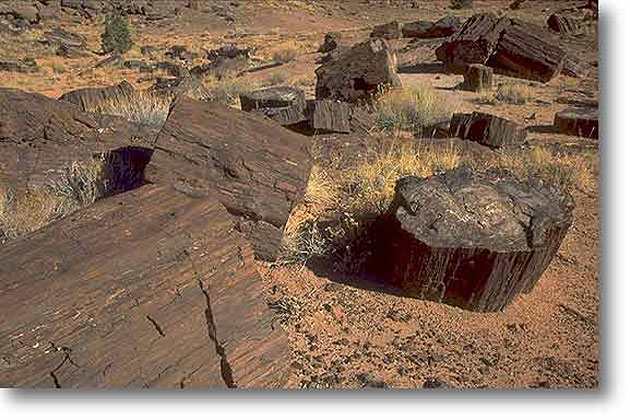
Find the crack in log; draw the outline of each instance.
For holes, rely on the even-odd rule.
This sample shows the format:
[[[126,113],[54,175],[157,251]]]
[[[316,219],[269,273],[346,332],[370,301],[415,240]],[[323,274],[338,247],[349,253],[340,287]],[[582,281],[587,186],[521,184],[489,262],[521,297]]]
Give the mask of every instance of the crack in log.
[[[209,294],[204,289],[201,280],[197,280],[202,293],[204,294],[206,301],[207,308],[205,312],[208,329],[209,338],[214,342],[216,351],[219,355],[221,359],[220,365],[221,375],[225,383],[228,388],[237,388],[233,378],[233,371],[227,359],[225,348],[220,344],[218,339],[216,336],[216,327],[214,322],[214,318],[212,313]]]
[[[53,348],[55,352],[58,351],[64,351],[64,357],[60,364],[54,369],[49,373],[54,382],[55,388],[62,388],[56,375],[56,371],[60,369],[68,360],[71,365],[75,367],[80,368],[80,366],[71,359],[70,354],[72,350],[70,348],[63,346],[58,348],[54,343],[50,342],[50,344]]]
[[[165,334],[162,329],[159,325],[156,320],[149,315],[146,315],[147,320],[152,324],[158,333],[161,337],[165,337]]]

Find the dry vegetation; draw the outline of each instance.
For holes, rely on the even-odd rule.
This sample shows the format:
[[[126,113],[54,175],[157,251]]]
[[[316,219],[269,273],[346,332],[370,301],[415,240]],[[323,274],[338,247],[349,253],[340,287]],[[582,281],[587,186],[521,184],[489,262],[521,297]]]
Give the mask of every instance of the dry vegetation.
[[[88,104],[88,112],[119,116],[133,122],[152,125],[162,125],[167,118],[171,103],[173,98],[145,90],[138,90],[133,94],[116,97],[94,103]]]

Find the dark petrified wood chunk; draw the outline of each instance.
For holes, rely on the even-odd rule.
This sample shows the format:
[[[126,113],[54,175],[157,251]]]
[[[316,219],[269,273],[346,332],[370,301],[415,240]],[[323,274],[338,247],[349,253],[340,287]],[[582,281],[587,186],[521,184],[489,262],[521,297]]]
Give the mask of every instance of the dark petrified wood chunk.
[[[324,41],[318,50],[318,52],[324,53],[328,53],[336,49],[339,44],[340,44],[341,40],[341,34],[337,32],[329,32],[324,36]]]
[[[229,107],[223,103],[180,100],[173,107],[165,124],[156,141],[156,149],[147,169],[147,179],[188,186],[201,192],[217,192],[222,202],[238,221],[238,227],[251,242],[258,257],[268,260],[274,260],[286,221],[293,206],[302,196],[310,172],[311,160],[308,150],[308,138],[292,132],[265,118]]]
[[[0,324],[0,349],[3,359],[0,369],[0,387],[115,388],[248,387],[280,386],[285,379],[287,360],[286,338],[280,329],[271,329],[271,314],[265,304],[251,248],[234,228],[233,222],[219,201],[211,197],[194,198],[167,186],[145,186],[136,190],[101,201],[45,228],[3,246],[0,255],[0,302],[3,314]]]
[[[461,22],[459,18],[451,16],[447,16],[435,22],[420,21],[404,23],[401,30],[403,36],[414,38],[433,38],[451,36],[461,27]]]
[[[599,112],[597,107],[571,107],[573,108],[568,108],[556,114],[554,120],[554,125],[560,133],[565,134],[598,139],[598,126]]]
[[[351,116],[350,107],[347,103],[337,101],[325,100],[310,101],[307,108],[307,112],[312,129],[317,132],[322,133],[329,133],[333,132],[344,133],[348,133],[351,131],[350,120]]]
[[[393,21],[391,22],[375,26],[370,34],[370,37],[374,37],[388,39],[396,39],[400,38],[401,34],[401,24],[397,21]]]
[[[582,29],[581,24],[579,19],[575,17],[568,15],[555,13],[550,15],[547,21],[548,27],[554,32],[562,34],[576,35],[581,33]]]
[[[492,80],[493,72],[492,68],[479,64],[472,64],[467,66],[466,71],[464,74],[464,88],[476,92],[480,92],[492,89]]]
[[[564,66],[566,52],[557,44],[551,42],[540,34],[540,28],[515,22],[503,31],[494,51],[487,64],[499,72],[518,77],[547,82],[559,74]]]
[[[278,86],[257,90],[240,95],[241,110],[249,112],[259,111],[264,115],[284,126],[297,124],[307,119],[305,114],[306,102],[304,91],[298,88],[290,86]]]
[[[488,14],[479,14],[471,17],[464,23],[458,32],[440,46],[436,51],[436,57],[450,67],[456,70],[464,70],[467,64],[485,64],[493,52],[502,31],[511,24],[509,19],[505,18],[500,19]]]
[[[379,250],[375,254],[374,269],[409,295],[451,304],[475,311],[498,311],[504,309],[519,293],[531,291],[555,255],[572,222],[573,201],[569,195],[534,180],[523,183],[499,173],[474,173],[465,167],[427,178],[407,177],[399,180],[394,201],[389,212],[373,226]]]
[[[515,122],[490,114],[475,112],[471,114],[454,114],[451,119],[450,132],[451,136],[473,141],[494,148],[498,148],[523,143],[526,133]]]
[[[351,48],[340,51],[338,47],[322,65],[315,70],[317,76],[316,99],[329,99],[353,102],[370,98],[382,85],[397,86],[402,85],[396,70],[396,57],[385,40],[381,38],[372,38],[364,42],[355,45]]]

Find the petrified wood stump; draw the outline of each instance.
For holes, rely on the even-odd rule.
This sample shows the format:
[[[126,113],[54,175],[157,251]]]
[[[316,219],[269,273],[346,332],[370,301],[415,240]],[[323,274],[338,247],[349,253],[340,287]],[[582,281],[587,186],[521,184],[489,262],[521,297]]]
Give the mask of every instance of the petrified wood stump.
[[[290,86],[277,86],[258,90],[240,95],[241,110],[248,112],[258,111],[267,117],[277,122],[281,125],[285,126],[297,124],[307,119],[305,114],[306,102],[304,91],[298,88]]]
[[[465,167],[428,178],[406,177],[398,181],[395,198],[388,213],[375,223],[374,229],[377,246],[373,264],[375,271],[410,295],[455,305],[474,311],[498,311],[504,309],[519,293],[531,291],[555,255],[572,222],[573,201],[569,195],[533,180],[528,183],[522,183],[500,174],[476,174]]]
[[[492,80],[493,72],[492,68],[479,64],[471,64],[466,67],[466,71],[464,74],[464,88],[471,91],[478,92],[486,91],[492,89]]]
[[[584,137],[588,137],[598,139],[598,126],[599,112],[597,107],[574,107],[572,108],[568,108],[556,114],[554,120],[554,125],[560,133],[565,134]]]
[[[219,198],[236,220],[238,228],[249,239],[259,258],[266,260],[274,260],[282,237],[284,226],[295,203],[302,197],[311,168],[311,159],[308,149],[308,137],[294,133],[263,117],[238,110],[218,102],[201,102],[189,100],[179,100],[172,108],[168,118],[156,141],[155,151],[147,168],[146,175],[149,181],[174,184],[193,189],[199,193],[217,193]]]
[[[526,134],[524,130],[520,128],[517,123],[495,115],[477,112],[470,114],[453,114],[450,125],[450,136],[473,141],[492,148],[498,148],[520,144],[524,141]]]
[[[0,387],[121,388],[261,387],[282,385],[288,364],[286,338],[281,329],[271,329],[272,316],[264,301],[251,247],[235,229],[231,218],[216,198],[195,198],[166,186],[146,186],[100,201],[28,236],[5,244],[0,250],[0,351],[3,361],[0,365]]]
[[[334,132],[343,133],[348,133],[351,131],[350,122],[351,113],[348,103],[329,100],[317,100],[308,102],[307,113],[309,117],[310,124],[313,130],[320,133],[330,133]]]

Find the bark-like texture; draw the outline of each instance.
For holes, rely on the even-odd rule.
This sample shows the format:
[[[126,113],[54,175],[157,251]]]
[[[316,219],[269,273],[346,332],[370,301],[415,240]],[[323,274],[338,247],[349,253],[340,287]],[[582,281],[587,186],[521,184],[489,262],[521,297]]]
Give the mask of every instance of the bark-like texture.
[[[568,195],[534,180],[524,184],[502,174],[479,174],[462,168],[424,179],[409,176],[398,181],[394,200],[388,213],[375,223],[372,234],[376,248],[370,270],[376,272],[409,295],[451,304],[475,311],[498,311],[504,309],[518,294],[532,289],[553,258],[572,222],[573,199]]]
[[[351,112],[350,107],[347,103],[328,100],[316,100],[308,103],[307,112],[311,127],[315,132],[322,133],[330,133],[334,132],[341,133],[349,133],[351,130],[350,118],[351,120]]]
[[[167,186],[145,186],[133,191],[101,201],[45,228],[3,246],[0,255],[0,302],[4,316],[0,322],[0,387],[123,388],[262,387],[283,385],[287,370],[286,338],[280,329],[271,329],[271,314],[265,303],[251,248],[235,229],[231,218],[216,198],[194,198]]]
[[[475,112],[471,114],[453,114],[450,125],[450,137],[458,137],[467,140],[471,140],[489,147],[496,148],[521,144],[524,140],[526,135],[525,131],[516,123],[507,119],[490,114]]]
[[[560,133],[565,134],[598,139],[599,135],[598,130],[598,126],[599,112],[597,107],[574,107],[572,108],[568,108],[556,114],[554,120],[554,125]]]
[[[189,100],[180,100],[174,105],[164,126],[157,139],[153,157],[147,168],[147,178],[152,181],[179,185],[203,193],[212,192],[217,193],[221,201],[238,222],[238,227],[252,243],[258,257],[265,260],[275,260],[286,221],[293,206],[302,197],[311,168],[307,137],[294,133],[263,117],[237,110],[217,102],[200,102]]]
[[[491,90],[493,83],[493,72],[492,68],[479,64],[472,64],[467,66],[464,76],[464,88],[471,91],[480,92]]]
[[[278,86],[257,90],[240,95],[241,110],[248,112],[260,112],[265,116],[275,121],[281,125],[286,126],[297,124],[308,120],[305,113],[306,107],[306,101],[304,91],[298,88],[290,86]]]

